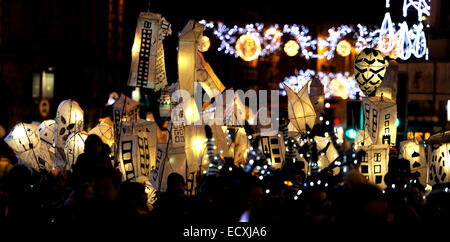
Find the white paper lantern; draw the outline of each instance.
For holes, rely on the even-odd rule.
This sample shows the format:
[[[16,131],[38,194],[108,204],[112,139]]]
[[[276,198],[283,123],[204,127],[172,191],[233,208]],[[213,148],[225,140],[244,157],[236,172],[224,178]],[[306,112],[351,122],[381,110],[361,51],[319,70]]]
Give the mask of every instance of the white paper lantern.
[[[308,82],[299,92],[298,94],[293,91],[290,87],[285,84],[285,88],[288,98],[288,109],[289,119],[297,130],[301,133],[306,133],[307,129],[307,125],[311,129],[313,128],[316,118],[316,114],[313,106],[309,98],[308,91]]]
[[[137,102],[128,97],[123,94],[122,93],[120,97],[113,105],[113,115],[114,129],[115,133],[114,134],[115,140],[117,143],[120,139],[121,134],[122,130],[122,123],[128,121],[137,121],[139,117],[139,102]]]
[[[32,124],[22,123],[17,123],[13,128],[4,140],[8,145],[15,153],[20,163],[37,170],[43,169],[52,170],[52,161],[49,154],[46,146],[40,140],[38,126]]]
[[[148,12],[141,12],[138,18],[134,41],[132,49],[132,59],[128,84],[129,86],[153,89],[157,91],[167,85],[167,81],[166,74],[164,56],[164,50],[162,41],[167,35],[171,34],[171,25],[159,14]]]
[[[354,68],[354,72],[355,78],[364,94],[368,95],[375,91],[376,88],[380,85],[383,80],[386,70],[386,69],[389,64],[387,60],[383,54],[379,51],[375,49],[371,48],[367,48],[362,50],[355,60]]]
[[[368,98],[363,98],[364,120],[366,130],[368,131],[371,138],[373,144],[386,144],[394,146],[396,144],[397,128],[396,122],[397,118],[397,104],[390,99],[382,97],[372,97]]]
[[[384,181],[384,177],[388,171],[389,153],[389,145],[372,145],[367,147],[362,148],[367,152],[362,158],[361,165],[360,163],[359,170],[361,173],[367,180],[383,189],[387,187]]]
[[[113,122],[108,118],[104,118],[106,119],[100,119],[100,122],[92,129],[88,132],[89,135],[94,134],[100,137],[104,143],[111,147],[114,143],[114,131]]]
[[[66,158],[64,150],[67,141],[69,136],[73,133],[79,132],[83,130],[84,118],[84,113],[83,111],[77,102],[69,99],[61,102],[57,109],[56,122],[56,126],[55,145],[56,149],[54,163],[55,167],[58,169],[71,168],[66,163]]]
[[[72,169],[74,164],[76,163],[77,159],[80,154],[84,153],[85,141],[89,135],[85,132],[83,131],[75,133],[72,133],[67,140],[64,149],[67,161],[66,166],[64,169]]]
[[[372,139],[369,133],[369,130],[368,132],[366,128],[365,130],[358,130],[357,133],[355,144],[358,146],[368,146],[372,145]]]
[[[315,141],[317,146],[317,150],[319,153],[319,169],[323,169],[327,167],[339,157],[339,153],[338,152],[334,146],[330,137],[330,136],[326,137],[316,136],[315,135],[314,140]],[[325,155],[320,155],[323,153]]]
[[[43,142],[47,148],[51,159],[52,161],[54,160],[55,152],[55,134],[56,124],[55,120],[45,120],[40,124],[38,128],[40,136],[41,142]]]
[[[225,90],[225,87],[220,80],[216,75],[211,67],[208,62],[206,62],[203,56],[200,52],[197,53],[196,76],[197,80],[210,98],[211,98],[215,97],[221,93]]]
[[[433,186],[437,184],[450,182],[450,143],[446,142],[447,143],[434,144],[430,145],[428,153],[429,157],[429,184]]]
[[[411,173],[416,173],[417,171],[420,175],[418,182],[425,186],[427,185],[428,181],[428,172],[427,161],[424,147],[423,142],[420,138],[413,140],[407,140],[400,142],[399,158],[403,158],[409,161],[410,165]]]
[[[167,148],[167,144],[159,144],[157,148],[156,159],[156,168],[153,170],[151,172],[150,182],[154,188],[162,192],[166,191],[167,187],[167,178],[171,173],[175,172],[181,174],[186,180],[186,157],[184,147],[173,148],[170,144]]]
[[[261,136],[260,139],[259,146],[261,147],[262,151],[262,152],[268,161],[272,163],[272,167],[275,169],[279,169],[284,165],[285,159],[285,155],[286,149],[283,137],[281,134],[279,136],[278,134],[274,136]],[[257,133],[252,135],[254,139],[255,138],[261,135]]]

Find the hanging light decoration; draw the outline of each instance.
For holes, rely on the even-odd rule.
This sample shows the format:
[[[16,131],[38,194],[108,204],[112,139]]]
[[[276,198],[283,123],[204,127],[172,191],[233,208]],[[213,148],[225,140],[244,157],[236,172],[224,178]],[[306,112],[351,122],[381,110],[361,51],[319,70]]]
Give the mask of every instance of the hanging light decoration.
[[[346,40],[342,40],[337,44],[336,51],[339,55],[340,55],[344,57],[349,55],[351,52],[351,48],[352,48],[351,44],[347,41]]]
[[[329,89],[334,95],[335,96],[341,97],[343,99],[348,99],[349,95],[347,91],[347,89],[346,80],[343,78],[337,77],[333,79],[332,79],[328,87]]]
[[[210,41],[209,37],[203,35],[200,39],[198,48],[200,52],[205,52],[209,50],[211,44]]]
[[[284,50],[287,55],[292,57],[293,56],[297,55],[298,53],[299,48],[300,48],[298,43],[297,42],[293,40],[289,40],[284,46]]]
[[[257,59],[261,51],[261,45],[260,41],[257,37],[250,34],[245,34],[240,36],[238,40],[237,39],[235,47],[237,55],[246,61],[251,61]]]

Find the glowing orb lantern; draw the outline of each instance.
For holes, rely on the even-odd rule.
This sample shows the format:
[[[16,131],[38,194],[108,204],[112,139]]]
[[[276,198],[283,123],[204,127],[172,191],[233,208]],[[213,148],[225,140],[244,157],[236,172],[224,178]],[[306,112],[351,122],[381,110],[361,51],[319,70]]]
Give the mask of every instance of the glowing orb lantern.
[[[251,61],[257,59],[261,51],[261,45],[260,41],[257,37],[250,34],[245,34],[241,36],[240,36],[238,40],[237,39],[235,47],[237,55],[246,61]]]
[[[340,55],[344,57],[349,55],[351,52],[351,48],[352,48],[351,44],[347,41],[346,40],[342,40],[337,44],[336,51],[339,55]]]
[[[343,99],[348,99],[349,96],[347,90],[345,80],[344,78],[340,78],[338,77],[330,81],[329,88],[330,92],[334,95],[333,96],[341,97]]]
[[[297,42],[293,40],[289,40],[284,46],[284,50],[287,55],[292,57],[298,54],[299,46]]]
[[[210,46],[211,42],[210,44],[210,39],[206,36],[202,36],[200,39],[198,48],[200,52],[205,52],[209,50]]]
[[[354,65],[354,72],[355,78],[364,94],[368,95],[374,92],[376,88],[380,85],[384,78],[387,66],[389,65],[388,61],[383,54],[379,51],[375,49],[371,48],[366,48],[361,51],[359,55],[356,57]]]

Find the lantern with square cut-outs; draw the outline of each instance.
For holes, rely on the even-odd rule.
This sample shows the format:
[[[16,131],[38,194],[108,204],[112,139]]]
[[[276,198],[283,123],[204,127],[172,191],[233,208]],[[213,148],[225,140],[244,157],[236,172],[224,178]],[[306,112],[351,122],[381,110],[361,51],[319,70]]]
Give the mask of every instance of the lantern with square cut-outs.
[[[433,186],[437,184],[445,183],[450,182],[450,141],[445,143],[441,143],[433,144],[429,145],[428,155],[429,159],[429,184]]]
[[[397,128],[396,122],[397,116],[397,104],[390,99],[382,97],[370,97],[363,99],[364,125],[370,136],[373,144],[386,144],[394,146],[396,144]]]
[[[57,109],[56,122],[56,126],[55,145],[56,149],[55,154],[54,164],[56,168],[61,169],[68,168],[66,162],[66,158],[64,150],[67,141],[69,136],[73,133],[79,132],[83,130],[84,118],[84,112],[76,101],[70,99],[61,102]]]
[[[38,125],[23,123],[17,123],[13,128],[4,140],[17,156],[19,163],[27,166],[37,170],[43,169],[52,170],[52,161],[49,154],[46,146],[40,140],[38,129]]]
[[[252,134],[253,138],[260,137],[259,144],[260,147],[262,152],[266,158],[270,163],[274,169],[279,169],[284,165],[285,159],[285,155],[286,149],[284,140],[282,135],[278,134],[274,136],[260,136],[261,135],[259,134]]]
[[[428,172],[427,161],[424,147],[423,142],[420,138],[412,140],[407,140],[400,142],[399,158],[403,158],[409,161],[410,165],[411,173],[418,173],[419,177],[417,182],[419,182],[425,186],[428,182]]]
[[[362,158],[359,168],[360,173],[369,181],[375,184],[383,189],[387,187],[384,181],[384,177],[388,171],[389,153],[389,145],[372,145],[367,147],[363,147],[366,153]]]
[[[148,88],[157,91],[167,85],[164,55],[163,40],[167,35],[171,34],[171,25],[160,14],[149,12],[143,12],[139,14],[137,23],[134,41],[132,48],[132,58],[129,77],[128,81],[128,85],[133,87]]]
[[[85,141],[87,139],[88,135],[86,132],[82,131],[76,133],[72,133],[67,140],[64,149],[67,160],[67,165],[66,169],[72,169],[73,165],[76,163],[77,159],[80,154],[84,153]]]
[[[131,121],[125,122],[123,128],[123,135],[134,135],[138,134],[141,136],[146,136],[146,139],[142,140],[145,142],[143,144],[139,144],[139,149],[149,150],[149,169],[154,169],[156,160],[155,156],[157,143],[157,125],[155,122],[147,121],[139,118],[137,122]],[[140,150],[138,151],[142,153],[143,151]]]
[[[360,53],[355,59],[354,68],[354,74],[355,78],[358,83],[360,88],[366,96],[374,92],[376,88],[380,85],[383,80],[386,70],[386,69],[389,64],[385,56],[379,51],[375,49],[371,48],[364,48]]]
[[[120,138],[122,131],[122,126],[123,122],[130,121],[137,121],[139,117],[139,103],[128,97],[123,94],[122,93],[120,97],[113,105],[113,110],[114,134],[115,140],[117,143],[120,139]]]

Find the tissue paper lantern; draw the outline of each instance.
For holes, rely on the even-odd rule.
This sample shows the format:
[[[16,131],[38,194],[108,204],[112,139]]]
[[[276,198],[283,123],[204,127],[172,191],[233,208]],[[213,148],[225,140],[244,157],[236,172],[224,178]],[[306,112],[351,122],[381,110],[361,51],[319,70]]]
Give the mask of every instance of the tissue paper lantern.
[[[285,145],[284,140],[281,134],[277,134],[279,135],[271,136],[261,136],[260,138],[259,145],[261,148],[262,152],[268,161],[271,162],[273,168],[276,169],[280,169],[283,165],[285,161],[285,155],[286,149]],[[253,138],[260,136],[260,134],[253,134]]]
[[[196,76],[197,80],[210,98],[213,98],[222,93],[225,89],[225,87],[216,75],[211,67],[208,62],[206,62],[203,56],[200,52],[197,53]]]
[[[383,80],[386,70],[387,66],[389,65],[387,60],[383,54],[379,51],[375,49],[371,48],[367,48],[362,50],[355,60],[354,68],[354,72],[355,78],[358,83],[360,88],[367,96],[373,92],[380,85]]]
[[[399,158],[403,158],[409,161],[410,165],[411,173],[417,173],[420,175],[418,180],[422,185],[426,186],[428,182],[428,172],[427,161],[423,141],[419,138],[412,140],[407,140],[400,142]]]
[[[308,126],[310,130],[313,128],[316,118],[316,114],[313,106],[309,98],[308,91],[308,83],[298,92],[300,93],[295,93],[290,87],[285,84],[285,88],[288,98],[288,110],[289,120],[300,133],[306,133]]]
[[[88,134],[95,134],[101,138],[104,143],[111,147],[114,143],[114,130],[113,123],[110,119],[110,118],[99,119],[100,122],[91,130],[90,130]]]
[[[132,127],[128,127],[128,129],[124,129],[124,134],[135,134],[146,135],[145,143],[143,144],[139,144],[139,149],[148,149],[150,153],[149,161],[150,167],[152,170],[155,166],[156,158],[154,154],[156,153],[157,139],[157,130],[158,128],[156,123],[155,122],[147,121],[139,118],[137,122],[130,121]],[[140,154],[143,154],[143,150],[139,150]]]
[[[171,173],[175,172],[181,174],[186,180],[186,157],[184,147],[173,148],[169,143],[169,147],[165,144],[159,144],[157,148],[156,157],[156,165],[155,169],[151,171],[150,182],[155,189],[162,192],[166,191],[167,187],[167,178]]]
[[[394,146],[396,144],[397,128],[396,122],[397,116],[397,105],[393,100],[382,97],[375,97],[363,98],[364,120],[366,130],[368,131],[371,138],[373,144],[386,144]]]
[[[63,168],[65,169],[72,169],[73,165],[76,163],[77,159],[80,154],[84,153],[85,141],[87,139],[88,135],[86,132],[82,131],[81,132],[73,133],[69,136],[66,142],[64,150],[65,152],[66,158],[67,164],[66,162],[66,167]]]
[[[199,167],[201,163],[206,152],[206,138],[204,129],[204,125],[185,125],[185,150],[187,163],[187,167],[189,172],[196,172]]]
[[[139,103],[128,97],[123,94],[122,93],[120,97],[113,105],[113,113],[114,129],[115,133],[114,134],[115,140],[117,143],[120,139],[121,134],[122,130],[122,123],[128,121],[137,121],[139,117]]]
[[[17,123],[13,128],[4,140],[8,145],[12,149],[16,155],[20,163],[37,170],[45,169],[50,170],[52,169],[52,161],[49,154],[46,146],[40,140],[38,129],[37,125],[22,123]]]
[[[38,128],[41,141],[44,143],[48,150],[50,156],[52,160],[54,159],[55,151],[55,134],[56,124],[55,120],[45,120],[40,124]]]
[[[157,91],[167,85],[167,81],[166,74],[164,56],[164,50],[162,41],[167,35],[171,34],[171,26],[160,14],[149,12],[143,12],[139,14],[132,51],[132,59],[129,78],[128,81],[128,85],[133,87],[148,88]]]
[[[339,156],[339,154],[332,142],[330,136],[326,137],[316,136],[315,135],[314,140],[316,142],[317,148],[319,155],[319,160],[320,160],[324,161],[322,163],[324,164],[319,164],[319,169],[323,169],[336,160]]]
[[[434,185],[442,183],[446,183],[450,182],[450,174],[449,176],[450,170],[450,143],[441,143],[439,144],[434,144],[430,145],[428,153],[429,157],[429,184],[433,186]]]
[[[372,145],[372,140],[369,133],[366,128],[366,130],[358,130],[357,133],[355,144],[358,146],[368,146]]]
[[[384,177],[388,171],[389,153],[389,145],[372,145],[362,148],[367,152],[362,158],[359,170],[361,173],[367,180],[383,189],[387,187],[384,181]]]
[[[65,167],[71,167],[66,165],[66,159],[64,149],[67,140],[69,136],[73,133],[80,132],[83,128],[84,117],[83,116],[84,112],[83,111],[77,102],[69,99],[61,102],[57,109],[56,122],[56,127],[55,144],[56,148],[55,157],[54,163],[56,168],[61,169]]]

